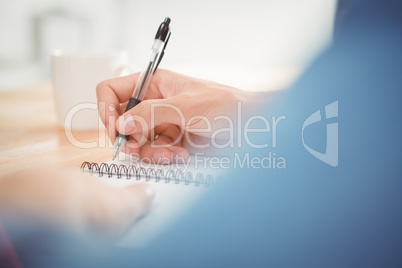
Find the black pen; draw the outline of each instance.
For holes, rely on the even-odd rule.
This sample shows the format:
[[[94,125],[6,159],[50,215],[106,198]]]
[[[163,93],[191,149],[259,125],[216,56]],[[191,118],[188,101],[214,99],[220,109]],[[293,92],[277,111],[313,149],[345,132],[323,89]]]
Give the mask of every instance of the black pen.
[[[154,42],[152,47],[150,56],[146,66],[143,71],[140,75],[132,95],[129,100],[128,104],[124,112],[126,112],[134,107],[141,102],[144,98],[150,82],[152,77],[164,55],[164,51],[168,42],[171,33],[169,25],[171,20],[167,16],[164,21],[160,25],[157,31]],[[123,148],[129,137],[129,135],[123,135],[117,132],[117,137],[116,142],[114,146],[113,159],[114,160]]]

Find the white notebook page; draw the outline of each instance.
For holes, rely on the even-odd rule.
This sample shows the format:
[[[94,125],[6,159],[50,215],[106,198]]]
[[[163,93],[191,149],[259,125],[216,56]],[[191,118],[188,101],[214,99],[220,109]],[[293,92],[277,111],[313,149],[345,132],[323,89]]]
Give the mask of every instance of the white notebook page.
[[[154,238],[170,224],[172,223],[177,216],[185,212],[191,205],[208,191],[212,189],[213,185],[206,186],[205,184],[201,184],[197,187],[193,181],[186,185],[185,181],[179,181],[171,180],[167,183],[163,177],[157,183],[155,177],[150,177],[148,182],[143,175],[138,181],[135,175],[131,175],[131,179],[127,179],[125,173],[122,174],[120,180],[115,173],[110,179],[106,172],[99,178],[96,171],[92,175],[109,186],[122,187],[133,184],[144,182],[149,183],[155,188],[155,197],[150,210],[147,215],[137,220],[126,234],[115,243],[119,246],[128,247],[139,247],[143,246]],[[129,166],[131,164],[144,167],[146,169],[161,169],[165,172],[170,169],[176,171],[180,169],[184,173],[191,172],[195,181],[197,173],[202,173],[205,179],[207,175],[213,175],[213,182],[222,174],[222,170],[208,168],[204,165],[202,160],[190,156],[190,162],[185,164],[163,165],[154,165],[145,163],[131,158],[110,162],[107,164],[113,164]]]

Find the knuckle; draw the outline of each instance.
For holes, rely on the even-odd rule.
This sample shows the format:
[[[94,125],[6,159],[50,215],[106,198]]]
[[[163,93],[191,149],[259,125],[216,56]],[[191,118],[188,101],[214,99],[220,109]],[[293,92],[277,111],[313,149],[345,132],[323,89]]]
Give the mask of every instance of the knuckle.
[[[104,90],[105,86],[105,81],[98,83],[96,87],[96,92],[99,99],[99,94]]]

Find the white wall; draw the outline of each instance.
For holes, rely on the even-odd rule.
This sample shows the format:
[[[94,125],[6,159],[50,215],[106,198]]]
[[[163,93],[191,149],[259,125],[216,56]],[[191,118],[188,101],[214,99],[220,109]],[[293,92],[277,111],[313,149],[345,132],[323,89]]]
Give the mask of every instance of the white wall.
[[[173,32],[169,49],[170,56],[165,61],[170,63],[202,61],[238,61],[244,63],[263,65],[270,64],[285,64],[304,63],[310,60],[314,53],[330,40],[332,27],[335,1],[331,0],[266,0],[222,1],[211,0],[195,1],[165,0],[167,1],[151,0],[138,4],[130,2],[128,10],[130,13],[129,24],[132,29],[132,33],[127,40],[128,44],[136,58],[144,58],[143,54],[149,47],[156,28],[162,19],[167,15],[171,16]]]
[[[213,78],[220,76],[215,73],[230,66],[241,69],[283,66],[305,65],[330,41],[336,0],[264,0],[220,1],[205,0],[201,1],[163,0],[132,1],[127,0],[0,0],[0,87],[29,83],[36,79],[48,78],[47,53],[54,48],[78,49],[87,48],[119,47],[128,49],[134,62],[140,66],[146,61],[156,29],[166,15],[171,18],[172,36],[161,67],[174,69],[191,74],[203,74]],[[26,70],[30,65],[34,71],[30,78]],[[24,79],[20,78],[25,71]],[[17,78],[11,80],[6,77]],[[204,69],[198,72],[193,70]]]

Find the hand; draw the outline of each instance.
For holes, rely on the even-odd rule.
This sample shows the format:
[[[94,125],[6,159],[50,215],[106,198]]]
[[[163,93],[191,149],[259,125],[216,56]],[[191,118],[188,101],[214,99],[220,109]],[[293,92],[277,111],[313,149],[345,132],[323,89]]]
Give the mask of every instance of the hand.
[[[148,210],[154,195],[153,188],[147,184],[138,184],[123,188],[113,188],[106,185],[92,177],[84,174],[79,170],[67,169],[61,169],[44,171],[30,171],[20,172],[11,176],[0,179],[0,218],[13,224],[28,223],[55,227],[81,234],[90,234],[107,239],[115,237],[125,232],[137,218],[145,214]]]
[[[139,73],[104,81],[97,86],[97,93],[100,117],[108,130],[111,141],[114,142],[117,129],[121,134],[130,135],[129,141],[125,149],[126,153],[139,156],[145,161],[155,163],[166,163],[186,161],[190,153],[203,152],[211,153],[214,148],[233,142],[235,138],[228,128],[234,128],[237,108],[239,102],[252,103],[252,94],[237,89],[211,82],[196,79],[164,70],[158,70],[153,77],[146,94],[145,100],[127,112],[124,111],[128,101],[131,96],[139,76]]]

